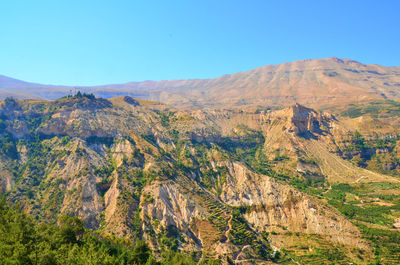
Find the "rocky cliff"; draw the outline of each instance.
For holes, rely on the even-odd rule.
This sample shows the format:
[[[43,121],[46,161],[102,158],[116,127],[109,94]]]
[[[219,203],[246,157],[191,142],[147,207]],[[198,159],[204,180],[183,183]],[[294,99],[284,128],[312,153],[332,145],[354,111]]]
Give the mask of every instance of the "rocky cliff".
[[[272,261],[277,250],[283,251],[290,240],[301,237],[307,238],[309,252],[322,247],[339,252],[337,262],[352,261],[363,263],[373,256],[371,246],[354,224],[326,202],[302,190],[296,189],[293,180],[300,182],[312,177],[321,180],[321,189],[328,188],[326,180],[352,182],[363,176],[360,181],[395,181],[389,177],[359,168],[344,160],[334,152],[335,143],[346,131],[333,115],[321,113],[297,104],[288,109],[266,112],[204,111],[184,112],[153,102],[143,101],[125,97],[109,100],[89,98],[70,98],[53,101],[24,101],[14,100],[2,103],[0,114],[2,118],[2,141],[11,147],[1,150],[1,178],[2,190],[10,200],[21,203],[25,210],[40,220],[51,222],[63,214],[80,217],[88,228],[132,240],[144,236],[156,254],[169,247],[193,253],[198,259],[205,260],[210,257],[241,264]],[[362,258],[356,255],[354,249],[363,253]]]

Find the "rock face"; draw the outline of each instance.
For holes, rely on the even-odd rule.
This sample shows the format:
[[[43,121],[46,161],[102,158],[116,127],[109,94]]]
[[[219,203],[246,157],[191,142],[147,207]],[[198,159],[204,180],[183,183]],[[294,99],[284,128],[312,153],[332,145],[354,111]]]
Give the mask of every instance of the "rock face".
[[[299,104],[296,104],[291,107],[276,111],[271,111],[260,114],[260,119],[261,129],[265,136],[264,147],[263,149],[266,154],[273,157],[277,161],[275,169],[286,174],[303,178],[307,175],[320,175],[325,177],[332,183],[342,182],[349,183],[357,181],[369,182],[390,181],[398,182],[395,179],[378,173],[369,171],[358,167],[348,161],[344,160],[339,150],[343,149],[343,143],[349,140],[352,134],[346,127],[331,114],[317,111],[303,106]],[[297,161],[296,165],[292,161]]]
[[[361,234],[354,225],[332,208],[307,195],[302,193],[287,185],[266,176],[256,174],[252,172],[243,164],[236,162],[220,162],[219,166],[225,166],[228,170],[227,182],[218,198],[223,205],[230,207],[243,207],[247,209],[244,217],[249,226],[249,230],[257,233],[268,232],[282,232],[289,231],[295,233],[304,233],[314,235],[318,235],[335,244],[344,245],[350,248],[356,247],[365,251],[370,251],[369,242],[360,239]],[[143,224],[146,238],[151,238],[151,233],[161,234],[166,227],[177,229],[182,241],[182,248],[188,251],[206,250],[215,257],[232,257],[234,261],[239,263],[252,256],[245,252],[253,247],[248,244],[248,248],[235,245],[233,239],[229,236],[232,231],[232,217],[227,216],[226,227],[221,231],[209,218],[216,213],[207,208],[207,200],[186,189],[175,182],[156,182],[145,188],[144,192],[151,200],[142,199],[142,219],[146,221]],[[154,239],[151,244],[156,249],[161,248]],[[273,240],[269,242],[273,245],[280,243]],[[222,216],[226,210],[221,206]]]
[[[268,232],[281,230],[284,228],[294,232],[305,232],[311,234],[317,234],[327,236],[332,240],[342,244],[350,245],[359,244],[359,247],[367,247],[366,243],[359,241],[359,233],[355,226],[351,224],[348,220],[339,215],[336,211],[313,198],[299,192],[288,185],[279,182],[269,177],[257,175],[253,173],[242,164],[236,162],[228,166],[231,178],[229,178],[226,186],[221,196],[222,200],[228,204],[234,206],[245,206],[254,209],[244,216],[250,224],[257,229]]]
[[[14,177],[12,173],[7,169],[7,166],[2,163],[0,163],[0,191],[3,193],[10,190],[14,187]]]
[[[2,190],[9,199],[21,203],[26,211],[47,222],[53,222],[62,214],[81,217],[86,227],[132,240],[143,236],[157,254],[168,247],[194,252],[199,259],[216,258],[241,264],[252,262],[261,264],[271,259],[273,249],[284,248],[284,244],[271,235],[291,236],[295,233],[324,239],[325,247],[337,249],[350,260],[363,263],[349,251],[350,246],[371,255],[371,248],[353,224],[325,202],[297,190],[292,186],[275,178],[286,172],[288,177],[304,178],[312,171],[332,181],[335,175],[327,169],[333,168],[332,163],[343,162],[331,150],[334,146],[339,124],[333,116],[315,111],[297,104],[290,108],[272,112],[208,111],[183,112],[157,103],[126,98],[107,100],[84,98],[73,98],[56,101],[15,101],[0,107],[0,115],[7,117],[2,125],[1,138],[16,154],[13,159],[4,150],[0,151],[0,178]],[[339,176],[349,182],[362,175],[366,181],[386,177],[345,164]]]
[[[335,118],[330,114],[325,113],[321,113],[296,103],[292,106],[288,108],[278,111],[269,114],[267,118],[271,121],[276,120],[283,120],[287,123],[285,127],[288,132],[298,134],[311,134],[315,136],[324,132],[330,129],[331,123],[335,122]]]
[[[289,109],[292,111],[291,116],[291,122],[294,126],[289,130],[299,134],[307,132],[316,133],[321,133],[322,129],[327,127],[334,117],[330,115],[318,113],[311,109],[305,107],[299,104],[295,104],[295,105]]]
[[[169,228],[182,232],[181,236],[185,238],[183,247],[189,251],[198,251],[202,249],[203,245],[197,234],[197,237],[191,227],[195,222],[196,219],[202,220],[207,218],[207,212],[200,207],[199,203],[189,196],[181,192],[179,185],[173,182],[156,182],[145,188],[144,193],[149,195],[152,201],[142,201],[143,209],[141,217],[149,222],[144,222],[144,231],[151,231],[152,228],[157,233],[163,233],[162,229]],[[150,234],[146,233],[147,238],[151,238]],[[153,241],[154,246],[155,248],[157,243]]]

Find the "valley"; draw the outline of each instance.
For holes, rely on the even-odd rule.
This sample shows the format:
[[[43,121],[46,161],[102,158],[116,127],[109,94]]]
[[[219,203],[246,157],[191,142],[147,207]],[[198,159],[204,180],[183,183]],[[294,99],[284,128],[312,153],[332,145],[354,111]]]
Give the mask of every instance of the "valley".
[[[1,146],[0,155],[0,188],[7,200],[18,205],[38,222],[58,225],[60,216],[75,216],[82,220],[82,226],[103,236],[135,242],[143,239],[152,251],[155,259],[162,260],[169,251],[189,254],[197,262],[221,262],[225,264],[347,264],[351,262],[358,264],[395,264],[400,262],[398,238],[400,234],[397,224],[400,217],[400,186],[398,149],[399,141],[397,125],[375,116],[397,107],[392,101],[383,101],[378,113],[350,115],[352,106],[341,105],[321,112],[298,104],[277,110],[227,109],[194,109],[184,110],[158,102],[132,98],[128,96],[105,99],[89,94],[79,94],[55,100],[23,100],[8,98],[1,102],[0,111]]]

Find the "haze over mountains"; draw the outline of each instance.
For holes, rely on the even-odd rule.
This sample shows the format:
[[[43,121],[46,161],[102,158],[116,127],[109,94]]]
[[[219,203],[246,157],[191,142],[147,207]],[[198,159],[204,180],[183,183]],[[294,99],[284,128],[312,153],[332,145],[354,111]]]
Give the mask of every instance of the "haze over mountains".
[[[213,79],[196,79],[180,80],[135,82],[88,87],[79,86],[73,87],[36,84],[22,81],[0,75],[0,97],[4,97],[56,99],[77,90],[94,93],[96,96],[108,98],[123,95],[127,95],[139,98],[160,101],[177,107],[190,108],[220,108],[245,107],[256,108],[268,106],[275,106],[279,107],[288,106],[296,102],[313,107],[327,106],[338,104],[390,99],[395,100],[400,100],[400,67],[388,67],[372,64],[364,64],[351,60],[332,57],[324,59],[304,60],[276,65],[269,65],[244,72],[226,75]]]

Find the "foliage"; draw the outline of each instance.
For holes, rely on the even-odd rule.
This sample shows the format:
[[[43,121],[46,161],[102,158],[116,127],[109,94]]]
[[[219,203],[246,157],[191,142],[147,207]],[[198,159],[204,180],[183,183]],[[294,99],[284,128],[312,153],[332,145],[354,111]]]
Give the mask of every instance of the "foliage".
[[[160,112],[160,121],[162,125],[162,126],[167,127],[169,127],[171,122],[174,120],[174,112],[169,111],[167,112]]]
[[[359,229],[362,231],[363,237],[371,241],[375,250],[374,252],[376,259],[376,264],[400,264],[400,259],[399,255],[400,251],[400,232],[387,229],[376,228],[367,226],[362,224],[358,224]]]
[[[376,118],[382,117],[385,115],[389,115],[393,117],[396,116],[400,116],[400,103],[395,101],[389,100],[384,101],[380,101],[370,102],[362,105],[360,104],[354,105],[356,104],[350,104],[346,109],[341,111],[341,115],[345,117],[355,118],[359,117],[363,115],[370,115]]]
[[[193,264],[198,264],[188,255],[183,255],[175,251],[169,250],[162,254],[163,259],[157,262],[145,241],[138,239],[133,246],[125,241],[101,235],[90,230],[84,230],[82,221],[76,217],[62,216],[57,225],[42,224],[38,223],[19,209],[13,207],[2,198],[0,201],[0,264],[6,264],[98,264],[157,264],[161,265],[178,264],[186,265]],[[218,263],[207,263],[210,264],[220,264]]]
[[[0,136],[0,152],[2,155],[7,157],[11,159],[16,159],[18,158],[18,154],[16,146],[16,142],[12,135],[8,133],[4,133],[4,134]]]
[[[400,176],[400,168],[399,149],[397,147],[399,141],[399,137],[383,138],[378,137],[366,139],[363,135],[356,131],[352,136],[350,140],[345,143],[345,148],[343,148],[342,153],[343,158],[348,159],[358,166],[367,168],[377,172],[396,176]]]
[[[114,143],[114,138],[112,137],[106,137],[94,136],[90,136],[86,138],[86,141],[89,145],[94,144],[103,144],[109,147]]]
[[[233,137],[221,137],[221,140],[216,143],[223,149],[229,152],[235,158],[239,160],[248,158],[249,157],[254,157],[255,153],[259,149],[260,145],[264,143],[265,139],[262,132],[260,131],[253,130],[243,125],[242,126],[238,126],[238,130],[241,131],[241,135]]]
[[[157,141],[156,137],[152,134],[143,134],[140,136],[148,142],[154,145],[155,146],[157,146]]]
[[[84,93],[86,92],[82,93],[81,91],[78,91],[76,94],[72,95],[73,94],[65,96],[60,99],[69,98],[85,98],[92,99],[90,100],[97,98],[93,95],[95,94],[89,93]]]
[[[400,210],[400,204],[398,205],[389,206],[373,204],[366,204],[361,206],[359,201],[348,201],[348,194],[353,194],[359,197],[361,196],[365,196],[362,191],[364,186],[353,187],[348,184],[338,184],[336,185],[332,185],[331,189],[324,195],[328,200],[329,203],[340,211],[346,216],[353,219],[365,222],[374,224],[387,225],[391,225],[394,220],[390,216],[392,212]],[[371,193],[367,196],[373,196]]]
[[[229,233],[230,239],[234,244],[242,245],[246,245],[247,244],[251,245],[255,239],[255,236],[250,229],[246,221],[240,213],[241,212],[235,209],[232,214],[231,225],[232,228]]]

